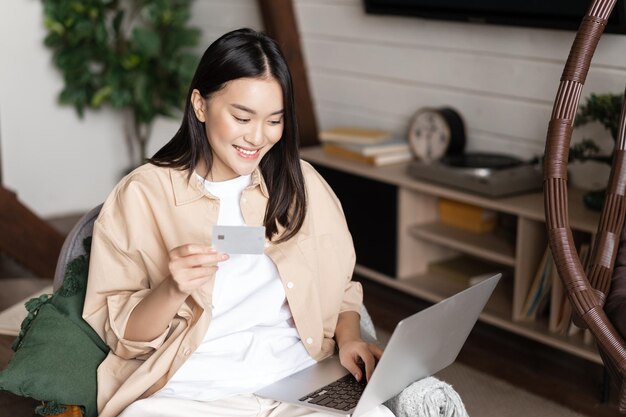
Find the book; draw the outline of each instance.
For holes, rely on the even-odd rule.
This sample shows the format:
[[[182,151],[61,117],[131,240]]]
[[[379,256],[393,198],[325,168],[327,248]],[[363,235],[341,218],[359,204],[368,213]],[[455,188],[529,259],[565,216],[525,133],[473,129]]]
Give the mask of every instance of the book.
[[[342,126],[341,126],[319,132],[319,138],[321,142],[338,142],[345,143],[370,144],[381,143],[391,138],[392,134],[390,131],[376,129],[352,127]]]
[[[329,141],[335,146],[339,146],[345,149],[365,156],[369,156],[393,153],[406,153],[410,152],[408,141],[404,138],[392,138],[378,143],[345,143]]]
[[[551,289],[551,275],[554,264],[549,246],[545,251],[529,290],[522,309],[522,316],[531,320],[535,319],[540,311],[542,306],[544,306]]]
[[[406,162],[412,159],[412,155],[408,150],[399,152],[386,153],[375,155],[366,156],[356,152],[347,149],[334,143],[324,143],[322,147],[325,153],[358,162],[360,162],[376,166],[390,165],[396,163]]]
[[[563,322],[569,322],[570,318],[568,316],[566,321],[564,317],[566,314],[566,308],[569,304],[566,293],[561,280],[555,267],[553,267],[551,281],[552,279],[552,285],[550,307],[549,329],[551,332],[560,333],[563,327]],[[571,316],[571,309],[569,313]]]

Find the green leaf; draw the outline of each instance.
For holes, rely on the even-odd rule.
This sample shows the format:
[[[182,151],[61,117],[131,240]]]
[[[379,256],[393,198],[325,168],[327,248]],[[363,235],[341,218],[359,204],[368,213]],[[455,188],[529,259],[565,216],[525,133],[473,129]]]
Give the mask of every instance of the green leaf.
[[[92,98],[91,102],[91,106],[95,108],[96,108],[100,107],[105,100],[109,97],[111,96],[112,91],[112,87],[110,86],[105,86],[96,91]]]
[[[88,14],[90,19],[94,21],[97,20],[99,13],[98,9],[97,9],[93,7],[89,9]]]
[[[130,70],[137,67],[140,63],[141,62],[141,58],[136,54],[128,54],[122,58],[121,63],[122,67],[127,70]]]
[[[105,45],[107,42],[107,33],[106,28],[102,25],[98,25],[95,30],[95,41],[99,44]]]
[[[73,27],[76,20],[74,17],[67,17],[63,22],[64,27],[69,28]]]
[[[85,6],[81,3],[76,1],[71,3],[71,9],[75,12],[79,14],[82,14],[85,10]]]
[[[596,94],[592,93],[583,103],[577,113],[574,125],[579,126],[587,123],[596,121],[602,124],[605,128],[609,130],[613,139],[616,140],[619,128],[619,119],[621,111],[622,101],[622,94]]]
[[[164,25],[170,25],[172,21],[174,18],[174,13],[170,10],[166,10],[161,16],[160,23]]]
[[[161,48],[161,41],[157,33],[152,30],[145,28],[140,27],[136,27],[133,31],[132,36],[132,40],[136,49],[135,50],[139,52],[143,55],[149,57],[157,57]]]
[[[132,99],[131,95],[129,91],[125,89],[113,89],[111,96],[110,95],[111,105],[115,108],[119,108],[119,109],[127,107],[130,103]]]
[[[50,48],[57,46],[60,42],[62,38],[56,33],[50,33],[45,37],[44,41],[44,45]]]
[[[147,109],[150,105],[150,97],[148,87],[148,78],[145,74],[141,73],[137,76],[134,84],[133,93],[134,102],[139,104],[141,109]]]
[[[50,18],[46,18],[44,21],[44,26],[50,31],[56,34],[61,35],[65,32],[65,27],[59,22]]]

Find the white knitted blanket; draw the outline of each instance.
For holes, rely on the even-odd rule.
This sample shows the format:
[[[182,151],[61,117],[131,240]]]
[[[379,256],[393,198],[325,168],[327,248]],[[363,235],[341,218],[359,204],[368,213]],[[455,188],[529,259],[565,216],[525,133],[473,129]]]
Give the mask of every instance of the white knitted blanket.
[[[385,404],[393,413],[397,417],[469,417],[461,399],[455,390],[448,384],[434,377],[427,377],[416,382],[404,389],[401,393],[387,401]]]

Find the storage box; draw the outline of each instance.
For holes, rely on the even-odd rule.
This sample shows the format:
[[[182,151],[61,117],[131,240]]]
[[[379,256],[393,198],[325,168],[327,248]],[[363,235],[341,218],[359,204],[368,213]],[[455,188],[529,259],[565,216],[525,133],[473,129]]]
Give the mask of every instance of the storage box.
[[[484,233],[492,231],[495,227],[497,218],[497,214],[495,211],[469,204],[451,200],[440,198],[438,203],[439,221],[443,224],[478,233]]]

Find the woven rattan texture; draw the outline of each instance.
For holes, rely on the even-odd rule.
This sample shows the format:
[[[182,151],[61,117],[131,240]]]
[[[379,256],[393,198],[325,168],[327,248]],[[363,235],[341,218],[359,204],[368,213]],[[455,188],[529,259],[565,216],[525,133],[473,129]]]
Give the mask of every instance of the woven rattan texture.
[[[574,119],[581,95],[583,85],[586,79],[594,53],[616,0],[594,0],[587,14],[583,19],[570,51],[561,79],[548,128],[545,155],[544,187],[546,219],[550,246],[559,274],[578,318],[577,323],[582,323],[591,330],[598,344],[601,356],[614,381],[618,384],[620,391],[619,407],[621,412],[626,412],[626,345],[605,314],[603,307],[608,292],[626,211],[624,194],[626,189],[626,172],[624,160],[626,118],[623,109],[607,196],[596,235],[587,274],[583,269],[575,248],[569,223],[567,189],[567,164]]]

